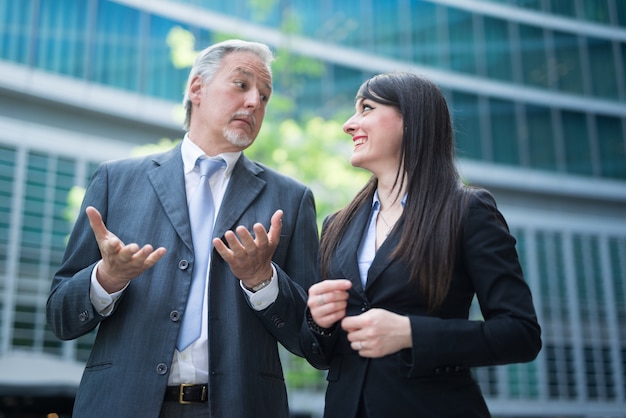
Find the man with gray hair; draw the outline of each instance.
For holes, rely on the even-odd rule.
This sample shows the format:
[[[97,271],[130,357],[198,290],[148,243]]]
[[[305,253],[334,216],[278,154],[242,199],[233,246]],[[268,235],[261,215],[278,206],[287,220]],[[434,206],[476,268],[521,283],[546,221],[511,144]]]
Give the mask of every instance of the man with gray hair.
[[[69,241],[61,268],[54,276],[47,305],[48,324],[57,336],[65,340],[79,337],[99,328],[76,398],[73,417],[289,417],[287,397],[277,343],[302,356],[298,338],[306,305],[306,290],[317,278],[318,235],[313,195],[309,188],[242,155],[258,135],[272,91],[271,63],[275,57],[266,45],[231,39],[214,45],[199,53],[189,75],[183,102],[186,111],[184,140],[172,150],[151,156],[104,163],[98,167],[86,192],[82,207]]]

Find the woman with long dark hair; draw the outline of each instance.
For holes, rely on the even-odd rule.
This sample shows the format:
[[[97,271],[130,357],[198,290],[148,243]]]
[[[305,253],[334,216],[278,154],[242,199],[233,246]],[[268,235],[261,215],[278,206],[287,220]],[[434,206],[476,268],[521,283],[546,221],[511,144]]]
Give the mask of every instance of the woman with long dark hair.
[[[456,169],[453,131],[446,101],[438,87],[426,78],[412,73],[388,73],[375,76],[362,84],[356,96],[356,112],[344,125],[344,131],[352,137],[354,148],[350,163],[373,173],[370,180],[346,207],[326,219],[322,229],[320,253],[322,280],[310,288],[306,323],[302,335],[302,344],[308,360],[315,368],[328,369],[325,418],[380,417],[489,417],[489,412],[479,388],[471,375],[470,368],[534,360],[541,347],[540,330],[529,289],[523,277],[513,237],[491,194],[487,190],[464,186]],[[469,319],[469,308],[476,295],[483,319]]]

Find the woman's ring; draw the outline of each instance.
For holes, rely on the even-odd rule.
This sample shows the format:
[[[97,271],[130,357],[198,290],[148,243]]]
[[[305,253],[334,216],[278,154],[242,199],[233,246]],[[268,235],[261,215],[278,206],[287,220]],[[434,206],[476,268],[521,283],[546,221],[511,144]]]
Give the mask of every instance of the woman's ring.
[[[325,303],[324,297],[323,295],[319,295],[318,298],[318,302],[320,306],[323,306]]]
[[[359,342],[357,342],[357,351],[361,351],[363,348],[362,344],[359,340]]]

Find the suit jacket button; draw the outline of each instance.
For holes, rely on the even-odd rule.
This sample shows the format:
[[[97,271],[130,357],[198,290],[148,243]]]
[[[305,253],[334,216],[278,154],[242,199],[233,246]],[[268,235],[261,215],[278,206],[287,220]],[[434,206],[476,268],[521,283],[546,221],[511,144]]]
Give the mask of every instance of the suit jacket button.
[[[281,328],[285,325],[279,315],[275,314],[270,318],[276,327],[280,329]]]
[[[367,303],[363,303],[361,306],[361,312],[364,312],[368,310],[369,309],[369,305]]]
[[[84,322],[88,320],[89,318],[89,314],[86,310],[79,313],[78,318],[80,322]]]
[[[438,375],[442,373],[442,369],[438,367],[434,369],[435,374]]]
[[[156,370],[159,375],[163,375],[167,373],[167,368],[166,364],[162,363],[159,363],[156,368]]]
[[[171,311],[169,316],[171,321],[175,322],[179,321],[180,317],[180,313],[178,311],[174,310],[175,311]]]
[[[179,261],[178,266],[180,270],[186,270],[189,266],[189,262],[186,260],[184,259]]]

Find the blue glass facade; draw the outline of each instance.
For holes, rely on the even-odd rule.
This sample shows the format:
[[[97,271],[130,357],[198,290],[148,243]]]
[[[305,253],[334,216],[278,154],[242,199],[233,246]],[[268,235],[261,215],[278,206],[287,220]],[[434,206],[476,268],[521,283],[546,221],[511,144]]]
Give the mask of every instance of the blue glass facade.
[[[89,88],[106,88],[148,101],[180,102],[188,69],[173,66],[166,38],[176,26],[192,32],[197,50],[228,34],[266,42],[278,51],[275,92],[290,98],[293,105],[278,112],[301,120],[314,115],[329,117],[352,111],[354,91],[368,75],[403,68],[424,73],[443,87],[453,113],[458,153],[468,180],[493,190],[515,235],[526,278],[531,286],[544,333],[544,349],[533,363],[479,369],[474,372],[496,416],[626,417],[626,115],[626,0],[350,0],[232,1],[181,0],[159,1],[119,0],[0,0],[0,93],[11,91],[12,78],[21,72],[58,76]],[[83,147],[83,135],[50,134],[51,120],[21,118],[12,107],[22,93],[17,87],[0,105],[0,354],[12,348],[25,347],[85,361],[93,336],[61,344],[45,329],[44,308],[50,278],[59,264],[70,225],[64,212],[73,186],[84,185],[98,162],[128,149],[110,140],[95,139],[96,149]],[[289,55],[308,60],[302,70]],[[23,132],[24,121],[38,125]],[[323,383],[307,389],[321,393]],[[37,86],[27,93],[37,97]],[[58,140],[62,147],[48,145]],[[320,412],[317,404],[308,409]]]
[[[391,60],[400,66],[408,64],[427,67],[436,80],[439,74],[465,77],[448,87],[443,76],[440,84],[451,89],[448,96],[454,111],[461,154],[476,160],[593,177],[626,179],[626,154],[624,142],[626,125],[626,30],[623,26],[624,3],[619,1],[583,2],[581,7],[574,7],[575,2],[509,2],[466,2],[463,8],[452,6],[463,2],[398,0],[385,2],[363,1],[339,2],[259,2],[255,7],[242,0],[210,5],[210,11],[279,30],[294,21],[299,36]],[[0,4],[0,23],[4,29],[0,34],[0,59],[88,81],[166,100],[179,101],[187,69],[177,69],[171,63],[165,40],[173,26],[182,26],[195,34],[197,46],[209,45],[213,40],[216,32],[118,3],[104,0],[26,0],[18,2],[3,0]],[[337,64],[329,55],[322,74],[300,77],[298,89],[277,79],[277,91],[295,95],[295,114],[309,114],[323,108],[326,116],[348,105],[359,82],[374,71],[358,62]],[[495,94],[486,94],[474,81],[488,81]],[[560,102],[552,103],[538,93],[552,92]],[[513,20],[510,14],[521,10],[530,15]],[[180,0],[174,3],[202,6],[204,2]],[[540,14],[544,3],[549,3],[548,14]],[[526,91],[526,98],[515,97],[517,90]],[[294,52],[306,56],[306,50]]]

